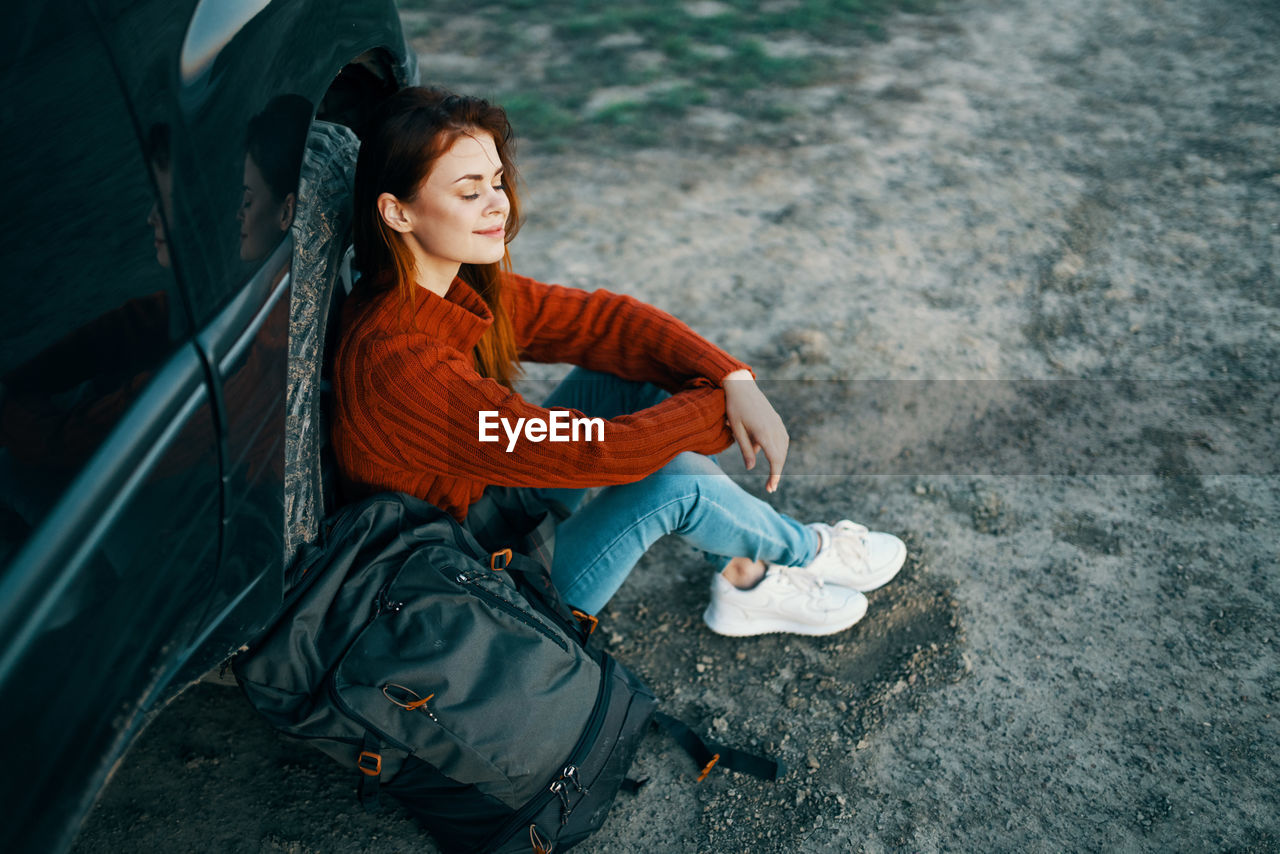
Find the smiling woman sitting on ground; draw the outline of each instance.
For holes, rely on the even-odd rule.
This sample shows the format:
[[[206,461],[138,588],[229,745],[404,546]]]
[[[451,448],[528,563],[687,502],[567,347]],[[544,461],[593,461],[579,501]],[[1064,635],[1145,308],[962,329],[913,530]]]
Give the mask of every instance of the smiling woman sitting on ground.
[[[511,273],[507,245],[520,227],[511,129],[503,110],[480,99],[411,87],[388,99],[363,139],[354,186],[356,262],[362,276],[345,310],[334,372],[336,408],[332,438],[349,498],[391,489],[424,498],[468,524],[482,543],[508,543],[527,534],[546,508],[564,517],[556,532],[552,577],[567,602],[589,613],[602,609],[650,545],[666,533],[678,533],[717,564],[704,620],[717,633],[740,636],[776,632],[822,635],[847,629],[864,616],[864,594],[894,577],[906,557],[901,540],[851,523],[803,525],[741,489],[710,457],[736,441],[749,469],[762,451],[769,464],[768,492],[778,487],[788,449],[787,431],[745,364],[712,345],[672,316],[625,295],[544,284]],[[546,423],[588,418],[603,419],[603,435],[562,442],[485,440],[484,425]],[[541,406],[530,403],[512,389],[522,360],[578,365]],[[588,502],[583,498],[590,487],[606,487]]]

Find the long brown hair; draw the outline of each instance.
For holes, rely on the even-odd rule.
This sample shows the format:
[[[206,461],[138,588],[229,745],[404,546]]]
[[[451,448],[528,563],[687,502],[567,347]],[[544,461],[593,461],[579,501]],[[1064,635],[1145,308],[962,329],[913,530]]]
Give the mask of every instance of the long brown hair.
[[[403,237],[385,224],[378,210],[377,199],[384,192],[411,203],[438,157],[448,151],[460,135],[487,134],[493,138],[504,172],[510,209],[505,228],[506,243],[513,239],[520,225],[513,132],[503,109],[480,98],[459,96],[440,90],[412,86],[398,92],[382,104],[363,135],[355,174],[353,235],[356,267],[362,274],[356,298],[366,298],[391,288],[397,291],[404,305],[411,308],[417,291],[413,255]],[[501,262],[490,264],[462,264],[458,276],[486,302],[495,320],[473,349],[478,372],[509,387],[521,372],[512,324],[502,304],[503,273],[510,270],[509,253],[505,252]]]

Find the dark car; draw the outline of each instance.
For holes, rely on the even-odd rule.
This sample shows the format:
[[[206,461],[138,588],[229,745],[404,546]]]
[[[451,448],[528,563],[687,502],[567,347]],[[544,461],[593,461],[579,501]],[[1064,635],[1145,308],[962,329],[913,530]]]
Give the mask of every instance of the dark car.
[[[4,771],[0,851],[63,850],[129,745],[169,699],[219,664],[271,621],[282,605],[285,570],[333,501],[324,476],[323,347],[348,245],[350,184],[359,127],[380,99],[417,78],[392,0],[59,0],[14,4],[5,11],[0,68],[5,93],[0,151],[4,293],[0,321],[0,726]]]

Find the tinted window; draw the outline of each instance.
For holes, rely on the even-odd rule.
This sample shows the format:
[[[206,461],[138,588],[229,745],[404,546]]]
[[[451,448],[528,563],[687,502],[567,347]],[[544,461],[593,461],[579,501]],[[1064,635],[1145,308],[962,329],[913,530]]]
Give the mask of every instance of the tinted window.
[[[184,309],[175,290],[167,234],[169,176],[166,127],[159,123],[148,131],[150,164],[142,152],[140,129],[121,93],[110,59],[74,4],[50,4],[17,23],[0,75],[5,91],[22,95],[6,99],[4,129],[0,137],[0,181],[10,202],[0,211],[5,281],[0,326],[0,509],[10,534],[15,525],[34,525],[65,484],[93,452],[188,330]]]
[[[206,325],[263,265],[272,250],[285,238],[295,210],[298,168],[312,105],[299,95],[283,101],[278,97],[288,90],[277,79],[289,70],[276,62],[282,56],[304,56],[301,45],[281,42],[298,5],[264,0],[88,0],[100,15],[106,39],[116,56],[126,87],[148,115],[168,108],[183,129],[183,143],[175,158],[174,237],[186,257],[198,260],[198,266],[180,270],[198,327]]]

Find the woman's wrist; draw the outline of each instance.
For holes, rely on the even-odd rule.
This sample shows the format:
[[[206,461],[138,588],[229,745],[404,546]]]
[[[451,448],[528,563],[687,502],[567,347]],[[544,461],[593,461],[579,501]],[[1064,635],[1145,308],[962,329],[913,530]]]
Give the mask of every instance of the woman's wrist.
[[[754,376],[750,370],[744,368],[733,371],[722,379],[721,383],[722,387],[726,382],[734,380],[754,380]]]

